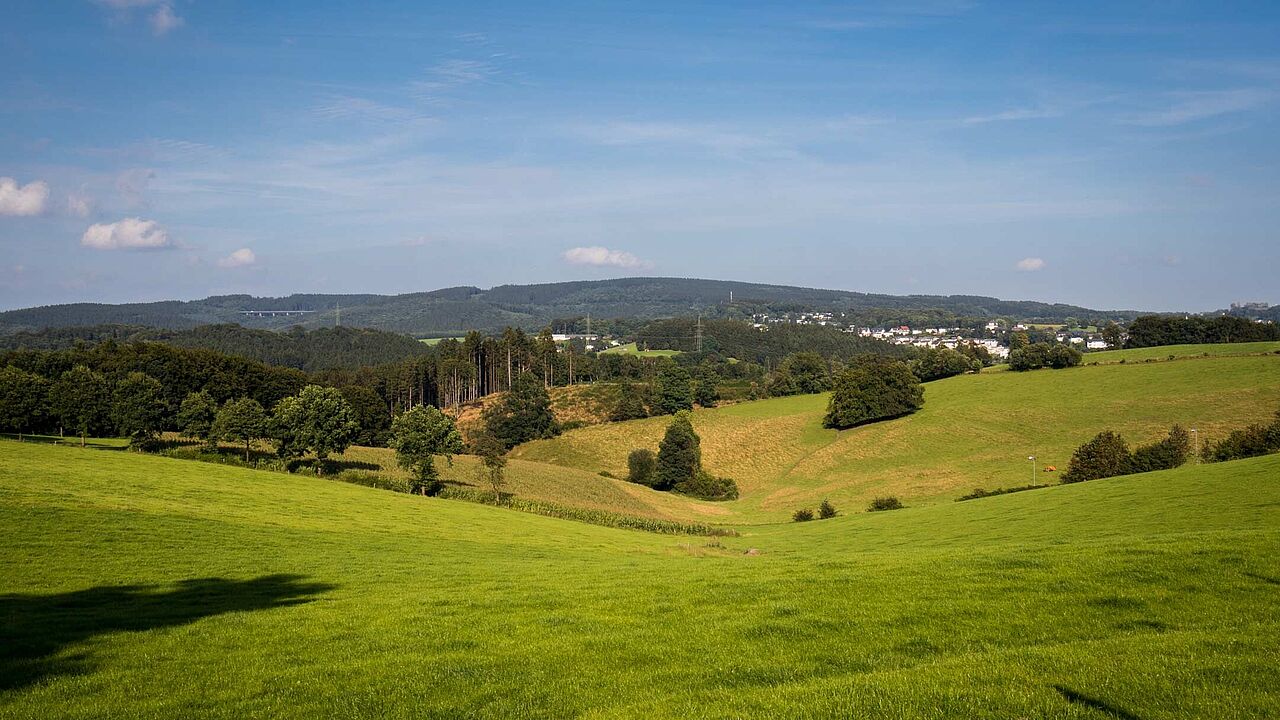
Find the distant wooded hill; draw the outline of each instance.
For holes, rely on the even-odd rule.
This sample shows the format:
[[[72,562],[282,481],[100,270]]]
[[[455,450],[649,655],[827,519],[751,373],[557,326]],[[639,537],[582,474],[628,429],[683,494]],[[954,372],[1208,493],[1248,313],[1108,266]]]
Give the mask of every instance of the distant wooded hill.
[[[536,330],[558,320],[586,316],[643,320],[700,314],[712,318],[746,318],[755,312],[824,311],[853,313],[863,324],[938,324],[958,318],[1009,317],[1033,321],[1062,322],[1069,318],[1093,321],[1133,319],[1138,313],[1131,311],[1100,311],[1075,306],[1028,301],[1007,301],[989,297],[920,295],[900,296],[714,280],[667,278],[629,278],[530,285],[505,285],[486,290],[467,286],[397,296],[301,294],[280,298],[260,298],[243,295],[214,296],[201,300],[122,304],[65,304],[0,312],[0,334],[45,328],[115,324],[176,329],[232,322],[255,328],[282,329],[297,325],[309,328],[332,327],[340,322],[345,326],[379,329],[423,337],[459,335],[470,329],[494,333],[508,326]],[[295,315],[245,314],[254,311],[311,311]]]
[[[359,328],[322,328],[310,331],[296,328],[283,332],[246,328],[232,324],[214,324],[179,330],[160,329],[126,325],[106,325],[51,328],[0,335],[0,350],[59,350],[71,348],[82,342],[92,346],[105,341],[124,343],[139,341],[159,342],[179,348],[211,350],[272,365],[300,369],[308,372],[343,368],[350,369],[390,364],[427,354],[430,350],[426,345],[402,334]]]

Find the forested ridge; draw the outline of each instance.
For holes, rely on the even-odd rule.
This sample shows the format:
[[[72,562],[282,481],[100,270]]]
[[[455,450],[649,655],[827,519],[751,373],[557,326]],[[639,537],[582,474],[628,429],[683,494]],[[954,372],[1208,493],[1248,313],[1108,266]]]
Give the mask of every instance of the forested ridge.
[[[424,344],[404,335],[376,330],[344,327],[309,330],[298,327],[282,332],[248,328],[228,323],[176,330],[124,325],[106,325],[53,328],[0,335],[0,349],[26,349],[57,350],[75,347],[79,342],[92,344],[108,340],[123,342],[152,341],[183,348],[212,350],[269,364],[309,371],[381,365],[427,354],[430,350]]]
[[[214,296],[200,300],[121,304],[83,303],[37,307],[0,312],[0,334],[41,328],[117,324],[182,329],[205,324],[234,322],[257,328],[281,329],[296,325],[314,328],[338,325],[373,328],[421,336],[460,335],[472,329],[494,334],[509,326],[535,331],[558,320],[586,316],[645,320],[700,314],[710,318],[748,318],[754,313],[816,310],[844,313],[862,324],[940,324],[959,318],[1008,317],[1059,323],[1067,318],[1132,319],[1136,311],[1101,311],[1068,305],[961,295],[950,296],[922,295],[899,296],[716,280],[673,278],[625,278],[528,285],[504,285],[485,290],[471,286],[397,295],[349,294],[297,294],[276,299],[239,295]],[[308,311],[303,315],[269,316],[245,315],[247,311]]]

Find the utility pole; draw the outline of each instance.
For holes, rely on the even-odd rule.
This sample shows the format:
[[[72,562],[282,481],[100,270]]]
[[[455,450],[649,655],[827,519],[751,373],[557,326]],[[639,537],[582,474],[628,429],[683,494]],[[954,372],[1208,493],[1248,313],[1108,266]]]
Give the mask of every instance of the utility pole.
[[[1194,460],[1195,464],[1200,464],[1199,437],[1197,428],[1191,428],[1190,431],[1192,435],[1194,443]]]
[[[702,333],[701,314],[699,313],[697,317],[695,336],[695,352],[701,353],[702,349]]]
[[[1036,481],[1036,456],[1032,455],[1027,458],[1031,461],[1031,476],[1032,484],[1034,485]]]

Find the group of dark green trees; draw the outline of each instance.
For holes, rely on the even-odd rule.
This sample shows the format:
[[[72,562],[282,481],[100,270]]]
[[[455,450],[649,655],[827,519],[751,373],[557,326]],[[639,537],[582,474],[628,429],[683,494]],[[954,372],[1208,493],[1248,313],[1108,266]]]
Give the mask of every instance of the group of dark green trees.
[[[1046,368],[1062,369],[1079,365],[1083,359],[1083,353],[1067,345],[1056,343],[1034,343],[1011,351],[1008,360],[1010,369],[1016,371],[1022,371]]]
[[[628,480],[661,491],[672,491],[706,500],[729,500],[738,498],[738,488],[732,479],[713,476],[702,467],[700,438],[692,426],[691,413],[687,410],[678,411],[667,429],[656,453],[644,448],[633,450],[628,457],[629,473]]]
[[[1131,348],[1149,347],[1180,344],[1229,343],[1280,340],[1280,325],[1267,322],[1257,322],[1244,318],[1224,315],[1213,318],[1151,315],[1138,317],[1128,326],[1125,346]]]
[[[1101,432],[1074,452],[1067,470],[1060,480],[1064,483],[1072,483],[1122,475],[1175,468],[1185,463],[1191,455],[1192,449],[1189,433],[1179,425],[1174,425],[1165,439],[1130,451],[1127,443],[1119,434],[1109,430]]]

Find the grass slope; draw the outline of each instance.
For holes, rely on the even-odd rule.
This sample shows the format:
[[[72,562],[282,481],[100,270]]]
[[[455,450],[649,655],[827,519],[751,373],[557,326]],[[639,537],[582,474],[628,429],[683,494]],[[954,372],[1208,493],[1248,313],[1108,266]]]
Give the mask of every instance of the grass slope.
[[[825,497],[846,510],[861,510],[875,495],[895,494],[910,504],[946,501],[977,487],[1024,485],[1032,481],[1029,455],[1037,455],[1040,465],[1065,469],[1073,449],[1103,429],[1115,429],[1136,445],[1160,438],[1174,422],[1199,429],[1202,441],[1211,441],[1238,427],[1270,418],[1280,405],[1280,356],[1190,358],[1184,361],[1087,366],[1070,369],[966,375],[927,384],[924,409],[908,417],[839,432],[820,427],[829,395],[794,396],[694,412],[694,424],[702,439],[704,465],[715,474],[735,478],[742,494],[739,500],[720,504],[725,522],[767,522],[784,520],[798,507],[814,507]],[[580,428],[553,439],[526,444],[512,452],[515,458],[625,477],[627,452],[640,446],[656,449],[669,417]],[[1036,482],[1053,482],[1057,476],[1038,474]]]
[[[1141,361],[1179,359],[1248,355],[1273,354],[1280,353],[1280,342],[1260,342],[1211,344],[1189,344],[1094,352],[1086,354],[1083,361],[1085,364],[1094,363],[1107,363],[1124,361],[1128,363]]]
[[[1249,718],[1280,713],[1272,654],[1280,636],[1280,456],[1122,478],[969,502],[757,529],[748,537],[712,543],[595,527],[481,506],[392,494],[326,481],[140,455],[0,442],[0,718],[172,717],[666,717]]]

